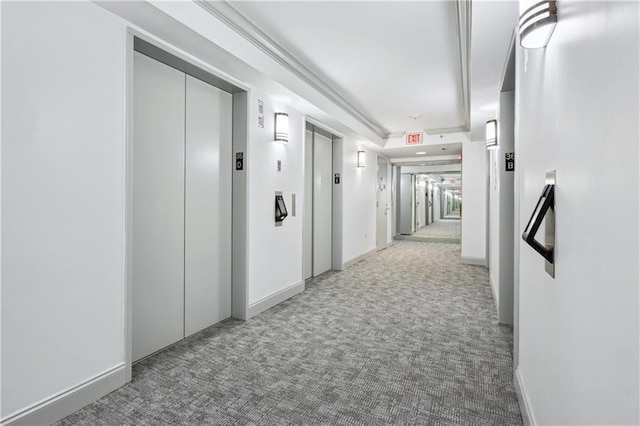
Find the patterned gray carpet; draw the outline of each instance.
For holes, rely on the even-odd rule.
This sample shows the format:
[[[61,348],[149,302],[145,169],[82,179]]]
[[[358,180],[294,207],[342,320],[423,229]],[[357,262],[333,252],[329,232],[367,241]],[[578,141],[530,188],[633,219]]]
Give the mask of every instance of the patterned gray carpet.
[[[461,239],[461,220],[438,220],[420,229],[413,234],[414,236],[423,237],[442,238]]]
[[[353,424],[514,425],[522,422],[512,382],[511,330],[497,324],[486,268],[459,263],[459,245],[402,241],[342,272],[330,272],[309,282],[305,292],[246,322],[228,320],[135,365],[133,382],[60,421],[58,425],[164,425],[255,424],[259,425],[314,424]]]

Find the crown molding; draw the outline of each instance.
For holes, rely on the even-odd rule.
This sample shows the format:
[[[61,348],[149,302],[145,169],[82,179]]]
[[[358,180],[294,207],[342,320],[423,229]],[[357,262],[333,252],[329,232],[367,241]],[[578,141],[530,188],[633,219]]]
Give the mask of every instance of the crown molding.
[[[470,59],[471,33],[471,25],[472,9],[471,0],[456,0],[456,18],[460,66],[461,73],[460,77],[462,90],[462,102],[464,109],[464,129],[461,131],[470,131],[470,107],[469,84],[469,79],[470,75],[469,71]]]
[[[405,131],[403,132],[396,132],[387,134],[386,138],[388,139],[397,138],[403,138],[406,134],[407,132]]]
[[[226,1],[194,0],[197,5],[233,30],[285,69],[330,100],[350,115],[364,126],[383,139],[387,138],[388,131],[364,114],[330,85],[324,82],[330,80],[323,76],[319,76],[281,46]]]
[[[424,130],[428,135],[433,136],[456,133],[465,133],[469,131],[469,129],[464,127],[465,126],[455,126],[457,127],[444,128],[440,128],[426,129]]]

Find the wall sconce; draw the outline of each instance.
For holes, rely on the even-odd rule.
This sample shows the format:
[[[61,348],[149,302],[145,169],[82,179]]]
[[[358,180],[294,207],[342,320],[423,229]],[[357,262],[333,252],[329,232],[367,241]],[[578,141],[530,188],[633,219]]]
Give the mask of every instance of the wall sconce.
[[[557,23],[557,4],[556,0],[520,0],[520,16],[519,23],[520,43],[523,48],[531,49],[546,47]]]
[[[275,115],[275,141],[284,143],[288,143],[289,129],[289,121],[287,113],[277,112]]]
[[[491,120],[486,122],[486,145],[487,149],[493,149],[497,148],[497,120]]]
[[[365,166],[365,151],[361,150],[358,150],[357,155],[357,167],[360,168],[364,168]]]

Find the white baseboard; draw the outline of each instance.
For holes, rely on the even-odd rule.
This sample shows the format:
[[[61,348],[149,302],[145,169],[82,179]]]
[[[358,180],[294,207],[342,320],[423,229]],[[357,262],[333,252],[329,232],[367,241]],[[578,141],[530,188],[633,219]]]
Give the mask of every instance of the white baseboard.
[[[304,291],[305,287],[304,281],[301,281],[290,286],[275,293],[260,300],[250,304],[247,313],[247,320],[261,313],[298,294]]]
[[[376,247],[376,251],[381,251],[395,244],[394,243],[392,240],[391,242],[387,242],[386,244],[381,247],[380,248]]]
[[[352,266],[361,261],[377,253],[378,250],[379,249],[375,248],[361,255],[351,259],[343,263],[342,269],[345,269]]]
[[[461,257],[461,262],[465,264],[476,265],[485,266],[486,268],[486,258],[468,257],[463,257],[465,256]]]
[[[519,369],[516,369],[514,373],[514,384],[520,409],[522,416],[524,425],[529,426],[535,425],[536,423],[531,410],[528,398],[524,384]]]
[[[121,363],[106,371],[97,375],[78,385],[56,394],[37,403],[6,416],[1,422],[1,426],[22,426],[49,425],[69,415],[104,396],[127,383],[126,376],[125,363]]]

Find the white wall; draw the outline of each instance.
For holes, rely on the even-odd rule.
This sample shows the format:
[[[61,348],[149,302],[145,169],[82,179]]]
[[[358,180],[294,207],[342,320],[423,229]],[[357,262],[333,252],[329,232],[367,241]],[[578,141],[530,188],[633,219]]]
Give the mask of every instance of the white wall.
[[[125,276],[125,151],[127,24],[95,4],[81,2],[24,4],[2,2],[2,220],[2,420],[114,368],[124,366],[125,340],[124,284]],[[248,138],[245,165],[249,182],[247,261],[248,303],[255,303],[290,289],[303,287],[302,272],[303,163],[304,115],[290,106],[291,100],[260,88],[283,88],[262,78],[240,83],[250,88]],[[366,140],[345,135],[343,146],[344,163],[341,167],[344,205],[343,261],[349,261],[375,250],[376,212],[375,206],[376,154],[367,148],[366,169],[356,168],[356,152]],[[106,3],[101,5],[136,21],[132,27],[153,39],[155,33],[178,49],[198,45],[183,54],[219,74],[245,68],[227,52],[202,48],[207,42],[168,17],[140,12],[139,7],[151,13],[148,3]],[[274,227],[274,191],[283,191],[288,205],[294,192],[297,196],[297,217],[289,216],[282,227]],[[289,112],[290,140],[288,146],[273,142],[273,112]],[[192,13],[182,17],[196,23],[213,19],[201,9],[186,5]],[[265,129],[257,128],[257,98],[265,102]],[[282,160],[282,172],[276,172],[277,160]],[[254,77],[255,69],[242,75]],[[296,105],[308,105],[298,99]]]
[[[90,3],[38,3],[2,2],[2,276],[2,418],[85,381],[124,362],[124,282],[125,56],[125,26],[112,15]]]
[[[498,118],[498,147],[489,151],[489,189],[488,193],[489,203],[489,275],[495,301],[497,306],[499,322],[503,324],[513,324],[514,250],[514,240],[520,237],[518,231],[514,237],[514,221],[513,217],[514,195],[514,171],[506,171],[505,154],[514,152],[514,91],[500,93],[500,100]]]
[[[387,233],[386,240],[387,244],[391,243],[393,242],[394,228],[394,224],[393,215],[391,207],[393,203],[393,196],[395,189],[393,183],[393,166],[388,162],[386,166],[386,182],[387,188],[385,202],[389,205],[389,209],[387,212],[386,221],[387,219]]]
[[[639,6],[637,2],[577,2],[566,0],[559,4],[559,21],[547,49],[526,51],[517,48],[517,115],[519,189],[521,196],[519,230],[524,229],[542,189],[546,171],[556,170],[556,279],[545,274],[543,258],[520,240],[519,339],[519,364],[517,374],[535,424],[636,424],[640,423],[639,358],[639,172],[639,39],[640,35]],[[614,214],[596,204],[603,199],[619,207]]]
[[[462,205],[461,232],[461,255],[463,262],[475,263],[484,265],[486,261],[487,205],[487,173],[486,146],[484,142],[465,142],[463,144],[462,177]]]
[[[434,193],[434,202],[433,200],[434,208],[434,221],[440,220],[441,218],[441,200],[442,188],[434,183],[433,189]],[[464,197],[463,199],[463,204],[464,202]]]
[[[497,148],[488,151],[489,157],[488,174],[489,172],[489,189],[488,193],[489,213],[489,257],[488,262],[490,283],[496,305],[499,306],[499,300],[500,256],[499,258],[500,249],[499,245],[500,239],[500,192],[499,188],[500,178],[498,159],[500,152]]]
[[[343,167],[341,172],[343,189],[343,263],[347,263],[371,251],[376,249],[376,201],[377,157],[375,152],[365,147],[363,141],[352,138],[344,138],[342,147],[343,159]],[[357,152],[364,149],[366,163],[364,168],[357,168]]]
[[[249,103],[250,116],[249,121],[249,143],[246,161],[249,180],[249,276],[248,287],[250,304],[272,295],[293,285],[303,283],[302,258],[302,241],[304,201],[304,151],[305,125],[304,116],[277,100],[256,91],[252,91]],[[285,112],[289,114],[289,142],[285,144],[274,142],[274,112]],[[282,191],[289,214],[281,227],[276,227],[274,220],[274,201],[275,191]],[[257,128],[257,99],[264,101],[265,128]],[[296,216],[292,216],[291,196],[295,192],[297,199]],[[277,160],[282,162],[282,171],[277,171]]]
[[[426,226],[426,194],[425,196],[427,190],[425,181],[420,179],[416,181],[416,201],[417,217],[418,229],[422,228]]]

